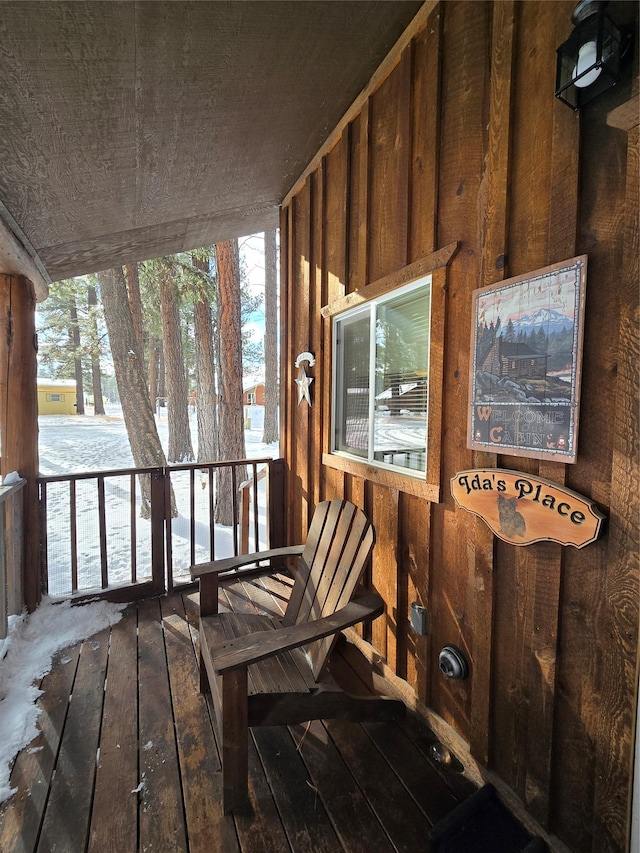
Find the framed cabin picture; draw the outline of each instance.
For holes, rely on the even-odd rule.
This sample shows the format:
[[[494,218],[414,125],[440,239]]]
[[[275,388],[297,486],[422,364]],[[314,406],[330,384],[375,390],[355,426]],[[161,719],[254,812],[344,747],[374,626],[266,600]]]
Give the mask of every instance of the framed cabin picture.
[[[587,256],[583,255],[560,263],[474,291],[473,297],[468,448],[497,453],[574,463],[577,455],[579,403]]]

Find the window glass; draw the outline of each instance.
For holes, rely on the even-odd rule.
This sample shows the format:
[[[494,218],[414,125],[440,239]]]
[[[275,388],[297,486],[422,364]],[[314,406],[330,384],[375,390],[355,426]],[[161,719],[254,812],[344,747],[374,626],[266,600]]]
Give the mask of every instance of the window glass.
[[[431,277],[427,277],[334,318],[334,451],[362,458],[375,465],[425,474],[426,466]]]
[[[377,309],[376,328],[376,389],[374,415],[374,459],[400,467],[424,471],[426,466],[428,361],[429,357],[430,289],[427,285],[379,305]]]
[[[357,456],[367,458],[369,449],[370,385],[370,337],[371,313],[369,309],[351,314],[343,319],[336,319],[336,345],[337,365],[335,406],[336,420],[336,449]]]

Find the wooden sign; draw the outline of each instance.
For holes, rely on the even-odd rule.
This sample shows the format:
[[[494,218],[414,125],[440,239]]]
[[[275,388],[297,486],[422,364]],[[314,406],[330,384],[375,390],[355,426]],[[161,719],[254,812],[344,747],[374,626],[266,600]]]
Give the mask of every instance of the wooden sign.
[[[605,517],[590,500],[568,489],[541,478],[504,469],[476,469],[459,472],[451,481],[452,495],[458,505],[483,519],[495,535],[507,542],[517,545],[526,545],[538,541],[550,541],[581,548],[597,539]]]

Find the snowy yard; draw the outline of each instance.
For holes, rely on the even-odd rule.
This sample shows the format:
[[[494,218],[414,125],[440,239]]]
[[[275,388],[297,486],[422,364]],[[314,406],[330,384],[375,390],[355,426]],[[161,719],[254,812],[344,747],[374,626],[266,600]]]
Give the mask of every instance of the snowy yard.
[[[46,416],[39,419],[40,475],[58,475],[125,469],[134,467],[120,407],[109,406],[105,416]],[[54,483],[47,486],[47,514],[49,593],[53,595],[67,595],[71,589],[71,525],[69,483]],[[110,584],[131,583],[131,562],[130,477],[122,476],[105,480],[106,532]],[[97,481],[92,479],[77,483],[76,504],[78,564],[78,590],[89,590],[101,587],[101,571]],[[173,472],[171,478],[179,515],[172,522],[172,548],[174,579],[186,579],[191,562],[190,519],[190,472]],[[209,530],[210,508],[209,481],[196,473],[195,506],[195,562],[209,560],[210,534]],[[136,581],[146,580],[151,574],[150,523],[139,516],[139,487],[136,487],[138,502],[136,517]],[[250,429],[245,432],[247,459],[278,457],[278,444],[267,446],[261,443],[262,429]],[[233,554],[233,533],[231,528],[216,527],[215,557],[224,557]],[[159,436],[166,453],[168,435],[166,412],[156,416]],[[190,414],[194,449],[197,454],[196,414]],[[264,542],[264,508],[261,501],[260,538]]]

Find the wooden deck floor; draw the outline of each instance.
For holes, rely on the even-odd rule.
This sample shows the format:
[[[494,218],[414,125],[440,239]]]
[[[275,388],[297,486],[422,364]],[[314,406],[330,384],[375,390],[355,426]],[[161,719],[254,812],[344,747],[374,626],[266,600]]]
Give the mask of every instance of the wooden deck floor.
[[[59,654],[51,672],[42,682],[40,736],[16,758],[11,785],[19,790],[0,810],[0,850],[7,853],[38,851],[109,853],[189,851],[196,853],[342,851],[370,853],[428,850],[427,831],[474,789],[462,775],[431,760],[429,752],[435,738],[425,724],[411,714],[401,723],[357,724],[332,721],[253,730],[250,751],[250,811],[246,814],[224,816],[220,809],[221,774],[210,709],[198,689],[197,636],[198,594],[185,592],[128,606],[120,623]],[[345,642],[340,665],[344,677],[354,678],[353,666],[359,652]],[[247,583],[235,592],[238,599],[248,599]]]

